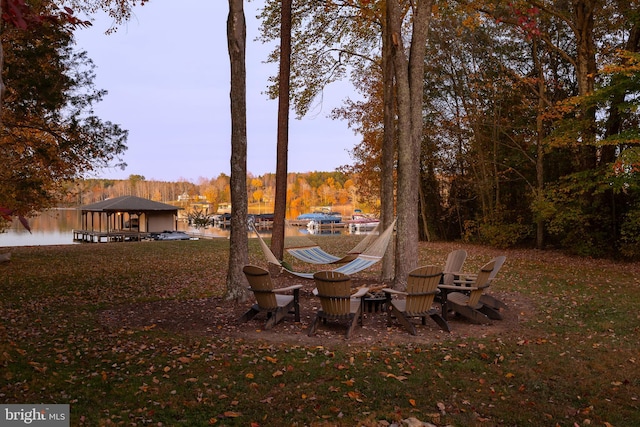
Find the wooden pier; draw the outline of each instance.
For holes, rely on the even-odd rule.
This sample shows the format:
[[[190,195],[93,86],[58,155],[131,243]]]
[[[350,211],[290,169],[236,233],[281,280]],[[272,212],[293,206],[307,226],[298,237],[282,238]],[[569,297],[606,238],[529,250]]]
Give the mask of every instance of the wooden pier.
[[[316,231],[330,231],[332,232],[344,229],[348,227],[348,224],[344,222],[337,223],[333,222],[331,223],[319,223],[307,224],[307,227]]]
[[[132,241],[138,241],[145,240],[150,238],[150,234],[145,232],[130,231],[124,230],[116,230],[107,232],[103,231],[85,230],[73,230],[73,242],[96,243],[121,242]]]

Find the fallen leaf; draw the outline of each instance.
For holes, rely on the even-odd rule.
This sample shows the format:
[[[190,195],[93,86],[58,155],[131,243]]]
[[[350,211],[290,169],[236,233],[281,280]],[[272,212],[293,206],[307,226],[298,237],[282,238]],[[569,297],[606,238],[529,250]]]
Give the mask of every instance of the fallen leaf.
[[[361,395],[359,392],[353,391],[351,391],[347,393],[348,397],[355,400],[359,402],[362,402]]]

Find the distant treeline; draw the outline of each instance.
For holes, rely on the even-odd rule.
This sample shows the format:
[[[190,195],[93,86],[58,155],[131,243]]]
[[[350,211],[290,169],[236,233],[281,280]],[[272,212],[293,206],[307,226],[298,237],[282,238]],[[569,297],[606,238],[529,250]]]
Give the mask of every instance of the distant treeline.
[[[224,173],[215,178],[200,178],[196,184],[185,180],[174,182],[147,180],[142,175],[132,175],[126,180],[98,179],[86,179],[70,183],[63,205],[72,206],[81,206],[110,198],[131,195],[165,203],[187,205],[205,203],[215,212],[218,206],[230,203],[230,177]],[[343,172],[336,171],[332,172],[289,173],[288,178],[288,204],[290,209],[303,211],[315,206],[328,206],[349,204],[370,210],[378,205],[377,200],[362,200],[353,179]],[[275,196],[275,174],[266,174],[262,176],[249,175],[247,181],[247,195],[249,203],[257,203],[272,204]]]

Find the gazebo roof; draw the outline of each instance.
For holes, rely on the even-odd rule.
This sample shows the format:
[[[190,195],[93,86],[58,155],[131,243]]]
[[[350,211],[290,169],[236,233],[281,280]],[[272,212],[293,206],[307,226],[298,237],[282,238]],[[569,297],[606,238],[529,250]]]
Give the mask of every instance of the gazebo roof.
[[[120,196],[122,197],[113,198],[87,205],[81,207],[82,212],[130,212],[134,213],[141,212],[149,212],[153,211],[157,212],[164,211],[172,211],[177,212],[179,208],[175,206],[150,200],[148,199],[132,196]]]

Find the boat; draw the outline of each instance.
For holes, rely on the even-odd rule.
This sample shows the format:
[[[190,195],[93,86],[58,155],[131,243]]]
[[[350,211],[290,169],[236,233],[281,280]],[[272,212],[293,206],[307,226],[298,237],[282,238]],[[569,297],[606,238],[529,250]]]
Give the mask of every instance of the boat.
[[[379,220],[373,220],[371,221],[353,222],[349,222],[349,232],[352,234],[356,234],[373,231],[379,224]]]
[[[359,213],[355,213],[350,220],[347,221],[349,230],[349,232],[357,234],[359,233],[373,231],[379,224],[380,220],[377,218],[369,216]]]
[[[298,221],[306,221],[310,222],[312,221],[316,224],[321,224],[342,223],[342,217],[340,213],[336,212],[314,212],[312,213],[307,213],[299,215],[297,218]]]
[[[182,231],[165,231],[163,232],[158,234],[156,238],[156,240],[190,240],[191,238],[188,234]]]
[[[301,229],[302,234],[317,235],[338,235],[342,233],[342,227],[335,227],[330,224],[323,227],[322,225],[316,224],[312,221],[310,221],[306,229]]]

